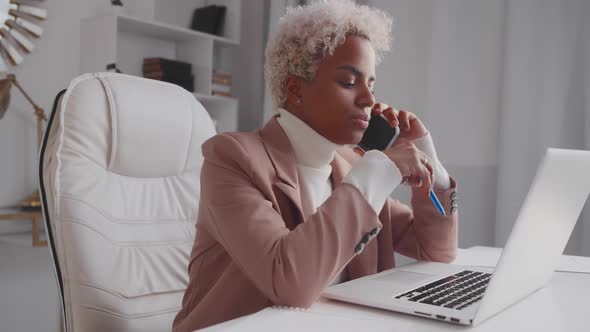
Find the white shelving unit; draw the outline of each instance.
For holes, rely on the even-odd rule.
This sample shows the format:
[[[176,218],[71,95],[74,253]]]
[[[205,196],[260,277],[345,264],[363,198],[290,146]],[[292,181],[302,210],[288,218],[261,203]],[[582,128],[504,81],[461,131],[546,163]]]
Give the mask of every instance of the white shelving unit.
[[[176,2],[156,2],[154,20],[139,18],[118,14],[109,14],[83,19],[81,23],[80,73],[105,71],[107,64],[113,63],[125,74],[142,76],[142,67],[143,57],[162,57],[191,63],[194,77],[195,97],[202,103],[216,123],[218,132],[238,130],[238,101],[234,98],[211,95],[213,70],[218,70],[230,74],[232,70],[231,48],[239,44],[240,0],[214,1],[226,6],[226,14],[222,36],[204,33],[168,23],[175,20],[174,16],[192,14],[192,9],[205,5],[194,1],[188,2],[184,0]],[[177,20],[188,26],[188,17],[181,17]]]

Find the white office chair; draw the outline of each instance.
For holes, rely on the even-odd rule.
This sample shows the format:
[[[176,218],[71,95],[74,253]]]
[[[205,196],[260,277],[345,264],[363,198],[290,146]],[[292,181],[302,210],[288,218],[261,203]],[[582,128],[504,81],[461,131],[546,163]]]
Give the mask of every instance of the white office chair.
[[[68,89],[58,95],[48,123],[40,155],[40,179],[43,210],[62,300],[66,331],[170,331],[173,319],[180,308],[182,297],[188,281],[187,264],[194,236],[200,189],[200,172],[202,164],[201,144],[215,132],[211,119],[201,104],[188,92],[172,84],[114,73],[84,74],[71,82]]]

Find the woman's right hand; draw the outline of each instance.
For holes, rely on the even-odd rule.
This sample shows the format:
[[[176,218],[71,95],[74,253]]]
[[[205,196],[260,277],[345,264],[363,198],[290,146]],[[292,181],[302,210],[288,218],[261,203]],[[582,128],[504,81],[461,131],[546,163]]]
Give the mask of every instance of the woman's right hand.
[[[402,176],[402,183],[406,183],[412,187],[419,188],[423,188],[427,196],[434,182],[434,174],[432,161],[412,143],[406,141],[402,142],[400,141],[384,151],[383,152],[398,168]]]

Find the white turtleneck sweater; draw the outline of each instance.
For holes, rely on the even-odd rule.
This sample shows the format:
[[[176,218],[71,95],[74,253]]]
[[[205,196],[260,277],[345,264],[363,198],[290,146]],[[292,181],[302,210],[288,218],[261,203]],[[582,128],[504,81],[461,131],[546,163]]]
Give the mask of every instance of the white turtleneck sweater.
[[[303,188],[302,192],[307,194],[302,197],[303,205],[311,208],[305,218],[314,213],[318,207],[324,203],[331,194],[333,188],[330,179],[332,169],[330,164],[334,157],[337,149],[343,146],[332,142],[318,133],[293,114],[284,109],[278,109],[280,115],[277,119],[288,138],[295,153],[300,184]],[[353,185],[361,192],[378,216],[386,199],[401,181],[402,177],[398,168],[385,154],[379,151],[374,150],[368,152],[354,164],[348,174],[343,178],[343,182]],[[446,171],[437,158],[430,134],[412,142],[429,157],[435,165],[435,187],[440,190],[450,189],[450,181]],[[344,279],[341,273],[332,283],[338,283]]]

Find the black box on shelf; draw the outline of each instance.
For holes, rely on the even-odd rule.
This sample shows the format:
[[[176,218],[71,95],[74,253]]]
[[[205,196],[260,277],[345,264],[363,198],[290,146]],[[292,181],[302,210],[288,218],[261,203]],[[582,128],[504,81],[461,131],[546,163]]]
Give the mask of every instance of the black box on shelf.
[[[221,35],[223,23],[224,23],[226,8],[225,6],[214,5],[210,5],[195,9],[192,17],[191,24],[190,28],[194,30],[217,35]]]

